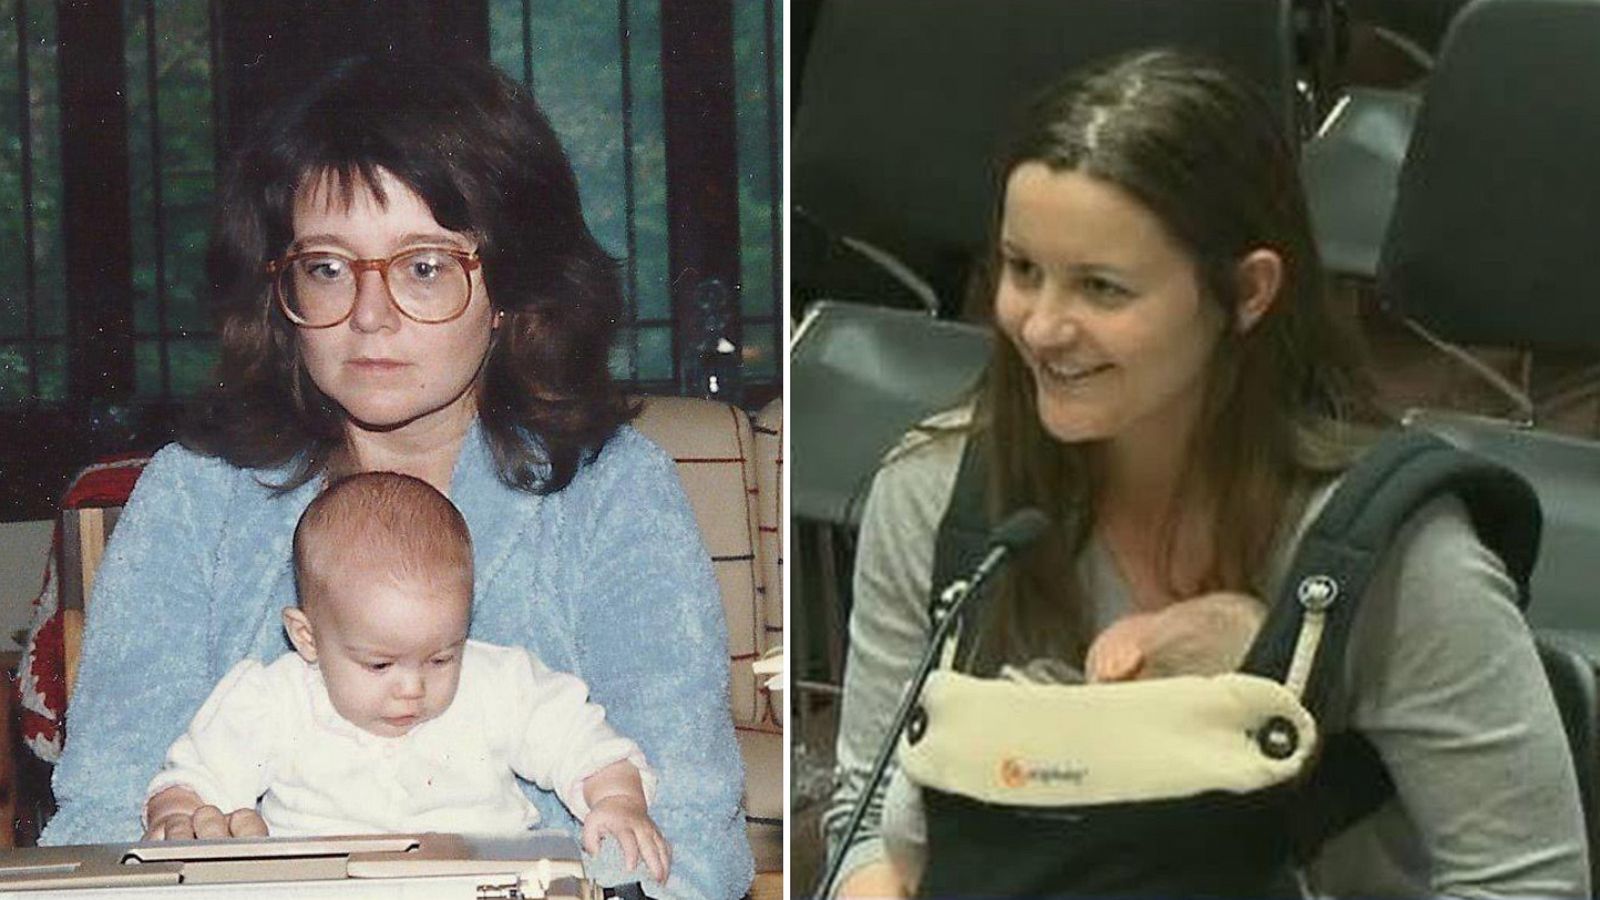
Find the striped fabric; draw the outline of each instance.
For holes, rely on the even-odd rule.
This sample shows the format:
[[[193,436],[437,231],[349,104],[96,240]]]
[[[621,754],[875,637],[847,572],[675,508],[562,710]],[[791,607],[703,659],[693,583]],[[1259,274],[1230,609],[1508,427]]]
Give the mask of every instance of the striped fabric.
[[[728,623],[731,661],[731,705],[746,770],[745,803],[758,872],[782,868],[783,770],[782,728],[769,699],[751,668],[757,657],[783,640],[780,513],[781,481],[781,405],[777,400],[762,411],[754,428],[744,412],[724,403],[691,398],[651,397],[634,425],[673,457],[715,568]]]
[[[762,651],[767,652],[783,646],[784,587],[782,550],[783,546],[782,486],[783,482],[782,430],[783,416],[782,397],[770,402],[758,412],[753,424],[757,456],[758,550],[762,580],[762,613],[764,617],[764,640],[761,645]],[[781,722],[781,717],[773,715],[772,721]]]

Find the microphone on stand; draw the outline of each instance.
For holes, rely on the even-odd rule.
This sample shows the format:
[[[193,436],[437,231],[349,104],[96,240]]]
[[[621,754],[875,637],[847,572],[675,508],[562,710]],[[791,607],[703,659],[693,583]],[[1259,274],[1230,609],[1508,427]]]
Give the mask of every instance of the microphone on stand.
[[[992,575],[1015,553],[1033,542],[1049,525],[1049,519],[1037,508],[1025,508],[1015,511],[991,532],[986,553],[977,566],[965,576],[954,581],[941,593],[933,611],[934,628],[915,674],[904,694],[869,774],[869,779],[854,804],[844,832],[834,849],[823,877],[813,896],[817,900],[827,900],[838,875],[848,848],[859,829],[871,800],[883,778],[889,761],[935,662],[939,649],[971,600],[978,595]]]
[[[942,592],[933,612],[936,624],[960,612],[968,597],[989,578],[1010,555],[1032,543],[1049,524],[1048,518],[1036,508],[1023,508],[1013,513],[991,532],[985,556],[968,576],[955,580]]]

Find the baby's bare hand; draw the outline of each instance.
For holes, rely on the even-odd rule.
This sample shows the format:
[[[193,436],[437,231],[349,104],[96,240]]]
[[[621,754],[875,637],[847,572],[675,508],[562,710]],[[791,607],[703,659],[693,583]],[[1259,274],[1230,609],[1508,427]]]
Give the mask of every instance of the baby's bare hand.
[[[1135,680],[1146,662],[1143,644],[1148,640],[1148,635],[1155,617],[1148,613],[1135,613],[1121,619],[1106,628],[1091,644],[1087,652],[1084,665],[1086,681],[1096,683]]]
[[[225,814],[215,806],[205,805],[194,810],[193,814],[175,813],[151,822],[144,835],[143,840],[212,839],[234,837],[262,837],[268,834],[267,825],[254,809],[241,809]]]
[[[1137,645],[1130,642],[1097,640],[1091,647],[1085,661],[1086,679],[1089,683],[1128,681],[1136,679],[1144,662],[1143,653]]]
[[[630,796],[611,796],[594,803],[584,821],[582,832],[582,842],[585,850],[592,855],[598,854],[603,836],[609,835],[618,841],[627,869],[632,870],[642,858],[652,878],[659,883],[666,883],[670,870],[671,848],[646,812],[645,804],[638,798]]]

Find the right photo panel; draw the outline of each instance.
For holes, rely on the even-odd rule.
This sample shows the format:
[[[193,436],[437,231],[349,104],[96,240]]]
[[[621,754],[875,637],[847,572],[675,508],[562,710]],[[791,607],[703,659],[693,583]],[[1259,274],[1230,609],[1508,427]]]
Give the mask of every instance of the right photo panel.
[[[1596,884],[1600,609],[1600,305],[1578,301],[1600,277],[1600,3],[1554,0],[791,0],[789,8],[789,746],[788,884],[791,897],[1591,897]]]

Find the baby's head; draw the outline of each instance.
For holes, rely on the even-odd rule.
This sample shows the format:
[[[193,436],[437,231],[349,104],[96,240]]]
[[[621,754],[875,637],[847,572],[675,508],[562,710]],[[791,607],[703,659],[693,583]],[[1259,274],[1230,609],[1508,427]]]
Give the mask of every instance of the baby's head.
[[[294,535],[294,564],[300,605],[283,610],[285,628],[298,654],[319,668],[336,711],[366,732],[395,737],[442,713],[454,699],[470,617],[473,586],[472,548],[466,523],[451,502],[423,480],[394,473],[374,471],[338,480],[314,500],[302,515]]]
[[[1085,664],[1087,679],[1092,682],[1161,678],[1183,675],[1214,675],[1233,671],[1243,662],[1265,616],[1264,604],[1247,594],[1217,592],[1176,602],[1157,611],[1130,614],[1104,630],[1090,646]]]

